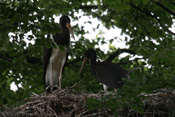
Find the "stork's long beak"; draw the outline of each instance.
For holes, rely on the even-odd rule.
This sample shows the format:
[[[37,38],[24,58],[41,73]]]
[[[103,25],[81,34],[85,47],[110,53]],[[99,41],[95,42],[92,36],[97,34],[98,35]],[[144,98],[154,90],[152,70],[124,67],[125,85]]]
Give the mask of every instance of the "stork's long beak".
[[[79,74],[80,75],[83,70],[84,67],[88,59],[87,57],[84,57],[84,60],[83,60],[81,68]]]
[[[71,34],[74,40],[75,40],[75,39],[72,27],[71,27],[70,23],[67,23],[66,26]]]

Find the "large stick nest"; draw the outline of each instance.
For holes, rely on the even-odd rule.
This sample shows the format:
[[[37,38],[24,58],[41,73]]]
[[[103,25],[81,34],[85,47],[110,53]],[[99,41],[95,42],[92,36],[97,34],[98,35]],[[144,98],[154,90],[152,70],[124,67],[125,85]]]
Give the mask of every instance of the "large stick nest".
[[[7,108],[4,106],[0,107],[4,111],[0,111],[0,117],[83,117],[94,117],[92,116],[99,117],[109,117],[113,116],[113,113],[111,113],[110,109],[100,109],[88,110],[88,108],[86,104],[88,98],[92,98],[99,99],[103,97],[105,95],[100,93],[96,94],[92,94],[80,93],[71,89],[63,89],[61,90],[57,90],[47,95],[43,94],[39,95],[38,94],[34,94],[30,97],[26,99],[26,103],[18,107],[12,108]],[[144,111],[143,116],[157,116],[159,117],[170,116],[171,113],[168,112],[169,108],[170,110],[174,109],[175,111],[175,96],[174,91],[162,90],[161,90],[151,94],[143,94],[147,96],[147,98],[143,100],[144,106]],[[129,108],[124,108],[126,109],[118,109],[117,111],[117,115],[115,116],[129,116],[127,117],[133,116],[131,117],[142,115],[137,112],[133,111]]]
[[[0,117],[80,117],[85,116],[83,117],[102,116],[107,116],[105,117],[111,116],[107,111],[107,110],[102,109],[88,110],[87,106],[85,106],[85,104],[87,100],[88,97],[99,97],[99,95],[93,94],[95,95],[91,94],[79,93],[73,90],[67,89],[64,89],[60,90],[56,90],[51,93],[46,95],[45,93],[44,93],[40,95],[33,93],[31,97],[24,99],[28,102],[18,107],[11,109],[9,109],[4,107],[2,108],[5,108],[5,111],[0,111]]]

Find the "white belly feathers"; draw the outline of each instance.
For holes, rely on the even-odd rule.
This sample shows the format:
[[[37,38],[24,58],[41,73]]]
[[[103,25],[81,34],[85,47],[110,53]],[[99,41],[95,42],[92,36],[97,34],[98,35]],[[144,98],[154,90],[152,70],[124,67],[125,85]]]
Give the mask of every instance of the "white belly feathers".
[[[52,49],[52,53],[47,67],[46,78],[45,76],[46,80],[46,84],[50,86],[53,86],[58,84],[59,78],[61,67],[62,66],[64,65],[66,61],[67,51],[63,50],[62,52],[59,48],[55,49]]]

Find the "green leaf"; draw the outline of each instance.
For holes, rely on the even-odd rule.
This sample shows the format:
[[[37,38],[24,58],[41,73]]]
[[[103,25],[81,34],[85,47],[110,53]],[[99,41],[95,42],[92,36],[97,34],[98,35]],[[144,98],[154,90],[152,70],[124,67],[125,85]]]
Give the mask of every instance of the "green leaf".
[[[92,98],[88,98],[87,103],[86,101],[86,106],[88,106],[88,110],[93,110],[97,108],[101,108],[102,107],[102,103],[101,102],[97,100]]]

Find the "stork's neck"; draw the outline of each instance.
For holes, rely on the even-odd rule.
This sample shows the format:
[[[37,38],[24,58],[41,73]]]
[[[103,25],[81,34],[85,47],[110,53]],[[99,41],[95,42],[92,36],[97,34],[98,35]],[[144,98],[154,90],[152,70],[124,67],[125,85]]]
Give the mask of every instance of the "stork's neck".
[[[69,35],[70,37],[70,33],[67,27],[65,26],[60,28],[63,30],[62,31],[62,35]]]
[[[90,59],[90,65],[94,73],[96,69],[96,59],[94,58],[95,59]]]
[[[70,33],[67,27],[65,26],[60,29],[62,29],[61,38],[62,36],[62,41],[60,42],[64,42],[62,43],[68,45],[70,41]]]

